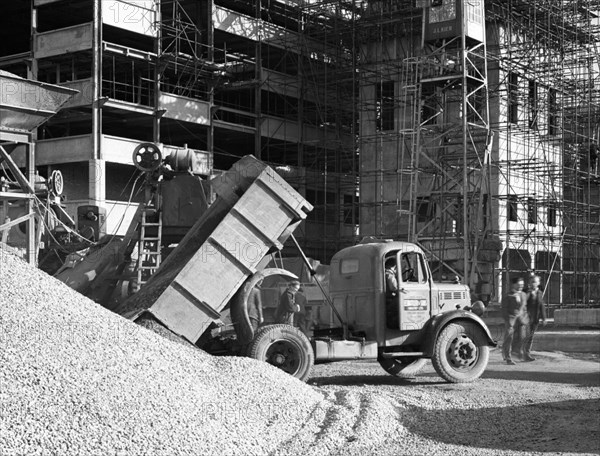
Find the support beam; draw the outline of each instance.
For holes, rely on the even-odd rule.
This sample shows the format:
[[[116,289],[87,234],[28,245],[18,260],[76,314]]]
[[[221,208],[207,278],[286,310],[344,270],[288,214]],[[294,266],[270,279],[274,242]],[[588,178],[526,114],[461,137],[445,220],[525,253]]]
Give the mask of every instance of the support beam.
[[[106,196],[106,161],[99,159],[89,161],[89,199],[91,204],[102,206],[105,204]]]

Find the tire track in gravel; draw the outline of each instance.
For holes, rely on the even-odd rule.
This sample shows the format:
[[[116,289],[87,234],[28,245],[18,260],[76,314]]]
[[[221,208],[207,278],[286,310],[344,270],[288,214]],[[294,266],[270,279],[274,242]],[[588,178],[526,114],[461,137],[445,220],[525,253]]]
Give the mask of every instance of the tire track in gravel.
[[[298,432],[274,451],[271,455],[296,454],[302,453],[310,455],[315,454],[329,454],[341,446],[349,429],[353,428],[358,419],[360,406],[360,401],[356,395],[346,391],[325,393],[325,399],[316,406],[309,418]]]
[[[311,455],[322,455],[377,454],[377,450],[392,434],[397,435],[404,433],[404,429],[400,422],[400,411],[401,405],[387,395],[370,392],[356,392],[349,389],[339,391],[321,391],[326,395],[325,400],[318,404],[308,420],[297,434],[279,447],[272,455],[296,454]]]
[[[545,366],[542,361],[529,377],[515,375],[515,379],[504,379],[493,363],[488,375],[499,379],[485,378],[474,384],[451,384],[440,382],[432,372],[410,382],[380,375],[376,365],[357,362],[341,363],[337,366],[321,366],[316,368],[316,377],[311,381],[326,398],[313,413],[300,431],[273,454],[287,454],[342,456],[382,455],[387,456],[459,455],[464,456],[533,456],[600,454],[600,407],[598,370],[594,371],[597,380],[591,379],[590,363],[570,369],[573,377],[561,377],[563,384],[547,373],[565,372],[570,366],[560,357],[561,362]],[[546,382],[538,380],[550,376]]]

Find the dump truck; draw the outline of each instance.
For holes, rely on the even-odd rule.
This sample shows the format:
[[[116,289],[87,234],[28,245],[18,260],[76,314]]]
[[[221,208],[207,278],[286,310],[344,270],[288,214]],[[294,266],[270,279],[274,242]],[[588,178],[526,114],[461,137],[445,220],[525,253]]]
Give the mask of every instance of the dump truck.
[[[215,345],[216,330],[225,309],[229,310],[235,334],[233,343],[229,340],[229,353],[245,355],[271,364],[302,380],[308,379],[314,362],[358,359],[376,359],[388,373],[401,377],[414,376],[430,358],[438,374],[449,382],[467,382],[477,379],[487,367],[490,346],[496,345],[485,323],[473,311],[468,287],[457,283],[435,283],[423,252],[416,244],[372,239],[341,250],[332,258],[328,299],[331,321],[328,327],[315,330],[310,339],[296,327],[285,324],[267,324],[254,331],[248,316],[248,301],[252,288],[271,275],[287,281],[298,277],[282,268],[265,268],[266,260],[290,239],[311,268],[293,235],[294,231],[312,209],[312,205],[270,167],[252,156],[245,156],[228,171],[212,179],[211,186],[217,197],[139,290],[114,309],[118,313],[137,322],[151,319],[193,344],[210,352]],[[397,290],[386,289],[385,264],[391,260],[399,266],[396,274]]]
[[[333,257],[330,270],[330,294],[333,306],[340,315],[349,337],[340,337],[344,331],[338,331],[337,337],[316,334],[312,343],[316,359],[332,361],[339,359],[376,359],[388,373],[401,377],[412,377],[422,369],[427,359],[431,359],[436,372],[447,381],[459,383],[473,381],[485,371],[489,357],[489,348],[497,346],[482,318],[483,304],[477,301],[471,304],[469,286],[453,282],[435,283],[424,252],[418,245],[407,242],[368,240],[360,244],[343,249]],[[386,264],[391,263],[399,266],[393,270],[396,288],[390,291],[386,277]]]

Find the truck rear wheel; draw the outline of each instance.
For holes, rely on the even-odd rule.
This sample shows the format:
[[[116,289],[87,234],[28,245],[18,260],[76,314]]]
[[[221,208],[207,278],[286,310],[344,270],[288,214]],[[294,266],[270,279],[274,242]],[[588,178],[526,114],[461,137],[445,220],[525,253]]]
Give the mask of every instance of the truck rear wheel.
[[[255,337],[249,345],[247,352],[247,356],[270,364],[299,379],[305,381],[309,378],[314,361],[314,354],[309,341],[305,335],[299,330],[293,326],[282,324],[269,325],[259,329]]]
[[[458,322],[448,324],[440,333],[435,343],[435,347],[432,359],[433,365],[437,373],[447,381],[455,383],[465,383],[473,381],[481,376],[487,366],[489,358],[489,347],[484,332],[476,324],[469,322]]]
[[[420,373],[427,363],[427,359],[419,358],[385,358],[379,355],[378,361],[383,369],[390,374],[400,378],[410,378],[414,377]]]

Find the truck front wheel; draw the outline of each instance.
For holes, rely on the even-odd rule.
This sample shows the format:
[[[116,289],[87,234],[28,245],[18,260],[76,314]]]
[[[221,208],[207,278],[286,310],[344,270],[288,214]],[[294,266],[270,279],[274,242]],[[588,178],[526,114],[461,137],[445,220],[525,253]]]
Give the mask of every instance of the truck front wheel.
[[[484,332],[476,324],[469,322],[458,322],[448,324],[440,333],[436,341],[432,361],[435,370],[444,380],[455,383],[465,383],[473,381],[481,376],[487,366],[489,358],[489,347]]]
[[[390,374],[400,378],[410,378],[414,377],[420,373],[427,363],[427,359],[420,358],[414,359],[416,358],[385,358],[379,355],[378,361],[383,369]]]
[[[259,329],[255,337],[249,345],[247,352],[247,356],[270,364],[303,381],[308,380],[314,361],[314,356],[312,348],[308,339],[300,330],[292,326],[283,324],[269,325]]]

